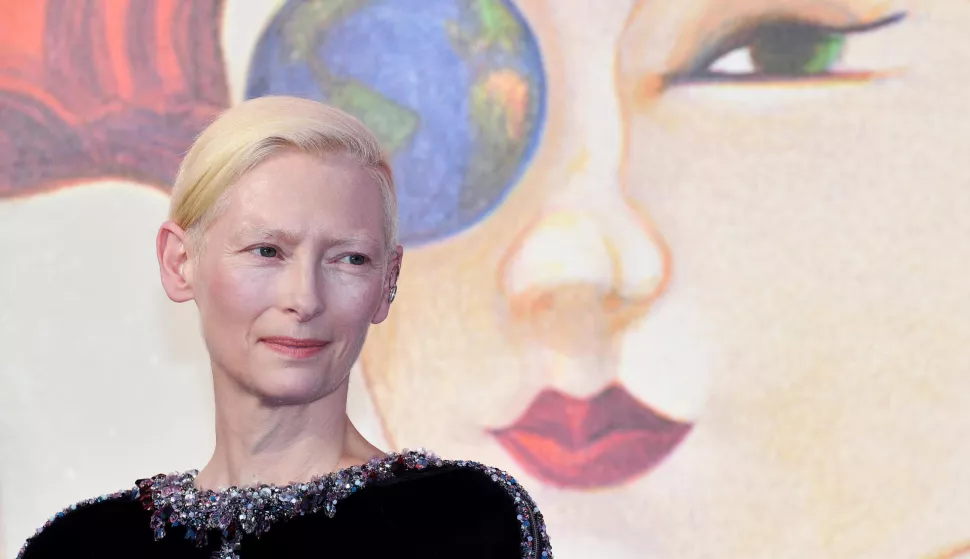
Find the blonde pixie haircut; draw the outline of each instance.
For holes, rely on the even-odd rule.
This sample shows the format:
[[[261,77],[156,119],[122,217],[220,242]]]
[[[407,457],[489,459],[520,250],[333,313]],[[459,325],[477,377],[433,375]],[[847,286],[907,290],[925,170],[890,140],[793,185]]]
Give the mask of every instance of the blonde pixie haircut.
[[[248,100],[225,111],[204,130],[193,143],[181,164],[173,188],[169,218],[187,232],[192,239],[202,242],[204,233],[218,215],[226,200],[228,192],[241,176],[271,156],[283,150],[296,150],[310,154],[342,153],[349,156],[369,172],[380,187],[383,203],[386,249],[392,253],[397,245],[397,205],[391,168],[377,140],[369,129],[354,117],[336,108],[308,99],[283,96],[266,96]]]

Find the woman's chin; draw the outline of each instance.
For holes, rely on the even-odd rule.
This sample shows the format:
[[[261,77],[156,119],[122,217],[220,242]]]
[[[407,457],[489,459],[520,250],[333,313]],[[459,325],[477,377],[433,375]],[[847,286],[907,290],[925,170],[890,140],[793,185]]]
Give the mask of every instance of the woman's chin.
[[[250,385],[250,389],[266,404],[276,406],[305,405],[319,400],[334,392],[335,386],[325,380],[320,378],[319,373],[315,374],[288,371],[275,374],[267,378],[257,379]]]

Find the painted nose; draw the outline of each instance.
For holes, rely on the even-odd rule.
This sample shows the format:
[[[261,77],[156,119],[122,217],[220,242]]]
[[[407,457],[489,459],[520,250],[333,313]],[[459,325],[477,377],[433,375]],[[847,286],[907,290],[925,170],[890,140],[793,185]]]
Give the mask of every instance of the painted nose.
[[[527,327],[528,333],[542,343],[562,353],[578,353],[597,352],[615,333],[646,313],[651,303],[662,291],[669,273],[669,258],[663,244],[633,207],[623,205],[600,211],[563,210],[545,215],[525,231],[509,254],[503,266],[502,287],[516,322]]]

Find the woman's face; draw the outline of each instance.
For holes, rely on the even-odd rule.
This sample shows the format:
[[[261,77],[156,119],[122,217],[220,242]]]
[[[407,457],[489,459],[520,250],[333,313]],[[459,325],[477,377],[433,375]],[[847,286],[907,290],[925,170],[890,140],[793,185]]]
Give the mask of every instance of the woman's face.
[[[324,397],[345,381],[363,343],[369,324],[382,321],[387,315],[386,281],[387,260],[381,197],[378,185],[364,169],[343,155],[318,156],[285,151],[268,159],[243,176],[229,193],[225,208],[206,232],[198,254],[190,254],[184,270],[201,315],[202,329],[214,366],[217,388],[226,377],[255,396],[277,403],[304,403]]]
[[[522,180],[493,214],[457,237],[412,250],[393,318],[375,330],[362,358],[365,375],[390,440],[396,446],[424,445],[450,456],[475,457],[527,475],[564,554],[579,557],[583,549],[613,557],[791,556],[793,544],[807,557],[920,557],[967,535],[958,520],[969,507],[966,481],[954,475],[970,464],[963,440],[970,394],[961,389],[967,366],[970,305],[964,280],[970,272],[970,192],[961,158],[970,151],[970,123],[965,106],[970,75],[970,2],[904,3],[826,0],[617,2],[609,11],[593,0],[564,3],[524,0],[517,3],[539,41],[544,61],[546,118],[541,144]]]

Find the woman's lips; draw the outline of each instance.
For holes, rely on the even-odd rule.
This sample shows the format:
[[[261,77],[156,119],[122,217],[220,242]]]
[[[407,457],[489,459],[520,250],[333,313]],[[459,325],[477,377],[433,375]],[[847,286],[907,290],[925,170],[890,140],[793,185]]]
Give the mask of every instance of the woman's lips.
[[[590,489],[616,485],[642,475],[664,459],[684,438],[692,428],[691,424],[664,418],[635,399],[622,387],[611,386],[590,399],[577,399],[553,390],[542,391],[517,422],[510,426],[493,432],[500,444],[532,475],[548,483],[567,488]]]
[[[268,337],[259,339],[266,347],[275,352],[294,359],[306,359],[314,357],[320,353],[327,344],[326,341],[316,339],[281,337]]]

